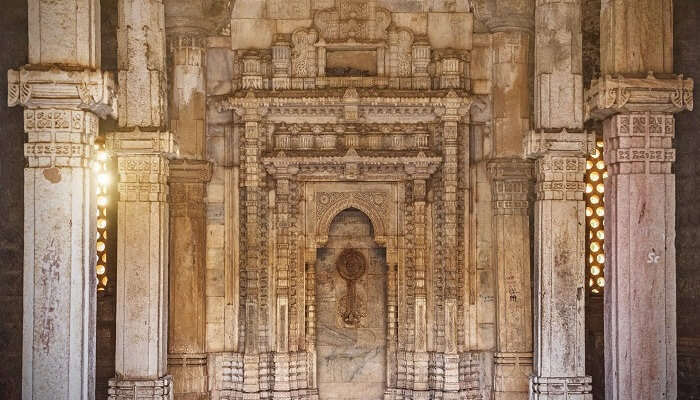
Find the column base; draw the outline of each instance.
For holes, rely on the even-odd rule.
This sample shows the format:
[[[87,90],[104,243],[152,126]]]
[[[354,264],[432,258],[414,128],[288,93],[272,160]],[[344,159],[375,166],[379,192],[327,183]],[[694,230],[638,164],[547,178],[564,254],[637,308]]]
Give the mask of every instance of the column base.
[[[173,381],[172,377],[168,375],[159,379],[152,380],[148,379],[135,379],[113,378],[109,380],[108,387],[108,400],[173,400],[174,391],[173,390]]]
[[[196,354],[180,353],[178,354],[169,354],[168,359],[168,370],[172,376],[173,383],[173,393],[178,400],[204,400],[208,399],[207,378],[207,354]]]
[[[526,352],[511,352],[507,353],[496,353],[494,362],[495,364],[495,372],[494,400],[527,400],[529,396],[529,381],[532,373],[533,359],[532,353]]]
[[[530,380],[530,391],[532,400],[592,400],[592,379],[590,376],[574,377],[544,377],[532,376]]]

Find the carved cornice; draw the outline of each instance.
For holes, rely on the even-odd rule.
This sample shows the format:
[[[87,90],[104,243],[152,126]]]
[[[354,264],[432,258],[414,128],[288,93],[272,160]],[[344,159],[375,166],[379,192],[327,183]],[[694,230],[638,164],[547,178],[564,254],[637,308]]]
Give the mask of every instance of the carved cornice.
[[[33,69],[29,66],[25,66],[17,70],[8,70],[8,106],[20,105],[32,109],[70,109],[91,111],[101,118],[111,117],[116,118],[117,114],[117,103],[114,79],[110,73],[97,70],[63,70],[56,68],[46,69]]]
[[[413,157],[382,157],[360,156],[354,149],[350,149],[344,156],[314,157],[288,157],[281,151],[277,156],[263,158],[262,162],[268,173],[274,176],[281,174],[288,175],[293,173],[300,180],[325,180],[330,178],[348,180],[382,181],[401,181],[418,177],[425,180],[436,171],[442,162],[442,157],[428,157],[421,153]]]
[[[284,92],[279,94],[274,92],[261,92],[247,91],[243,97],[238,94],[219,101],[216,105],[220,112],[233,110],[247,121],[255,117],[258,121],[264,114],[271,122],[298,122],[300,118],[311,118],[318,122],[331,123],[342,121],[359,121],[375,120],[383,122],[431,122],[441,119],[447,121],[458,121],[467,114],[473,102],[472,98],[468,93],[451,90],[431,91],[366,91],[354,88],[349,88],[341,91],[332,89],[324,90]]]
[[[692,110],[694,106],[693,97],[694,81],[689,78],[684,79],[682,75],[670,75],[658,78],[651,73],[645,77],[628,77],[619,75],[615,77],[609,75],[593,81],[591,87],[585,94],[585,118],[602,120],[616,113],[641,112],[657,112],[674,113],[686,110]]]

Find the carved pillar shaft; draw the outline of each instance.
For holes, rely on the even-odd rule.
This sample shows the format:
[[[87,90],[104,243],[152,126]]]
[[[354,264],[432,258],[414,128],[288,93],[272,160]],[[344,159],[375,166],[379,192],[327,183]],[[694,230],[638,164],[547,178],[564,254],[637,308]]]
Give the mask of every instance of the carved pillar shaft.
[[[497,315],[498,325],[497,352],[495,356],[495,399],[500,400],[527,398],[528,380],[532,366],[532,329],[530,275],[530,235],[528,211],[528,194],[532,172],[532,164],[515,159],[490,160],[488,168],[492,184],[494,237],[496,245],[494,258],[496,265],[499,285],[497,299]]]
[[[591,378],[585,375],[585,240],[586,225],[583,195],[586,152],[594,145],[595,136],[581,131],[583,124],[581,9],[580,1],[562,2],[543,0],[537,2],[535,12],[535,131],[531,131],[524,141],[526,157],[536,159],[537,197],[535,208],[534,304],[535,340],[534,374],[531,379],[530,394],[532,399],[591,399]]]
[[[606,399],[648,398],[673,400],[677,398],[676,324],[675,177],[671,169],[676,156],[672,143],[675,132],[673,113],[693,109],[693,80],[669,74],[673,72],[673,21],[671,0],[619,0],[612,2],[603,2],[601,9],[601,70],[604,76],[594,81],[586,95],[587,117],[603,120],[604,156],[609,175],[605,182],[605,329]]]
[[[591,378],[585,375],[585,335],[584,331],[585,313],[585,204],[583,200],[586,153],[595,146],[594,133],[571,133],[564,131],[555,133],[531,132],[525,143],[526,156],[535,159],[537,201],[535,205],[535,297],[534,301],[535,341],[535,357],[534,374],[531,379],[531,398],[538,400],[560,399],[563,394],[569,400],[591,400]]]
[[[119,175],[118,229],[116,364],[117,378],[110,380],[109,399],[122,399],[126,396],[140,395],[144,398],[160,398],[171,391],[172,379],[167,375],[168,276],[169,209],[167,180],[169,175],[169,161],[166,157],[173,149],[172,137],[168,133],[138,132],[119,132],[108,136],[107,147],[117,155]]]
[[[606,377],[606,397],[614,400],[632,398],[662,398],[671,400],[677,398],[676,386],[675,261],[675,176],[671,172],[671,165],[675,158],[675,152],[671,144],[674,133],[674,117],[669,114],[645,113],[617,114],[604,121],[605,157],[610,175],[605,182],[606,203],[605,252],[607,259],[605,297],[606,342],[605,347]]]
[[[119,131],[109,135],[107,145],[117,154],[120,179],[119,187],[117,257],[116,377],[109,382],[109,399],[161,398],[172,391],[172,380],[167,374],[169,216],[168,195],[169,156],[175,151],[173,137],[162,129],[166,122],[164,9],[160,0],[118,0],[119,21],[117,31],[119,83]]]
[[[99,22],[99,2],[92,0],[69,0],[58,2],[28,0],[29,65],[8,72],[8,106],[24,106],[24,129],[27,139],[23,152],[27,162],[24,172],[24,250],[22,399],[93,399],[95,389],[95,333],[96,292],[95,249],[96,219],[95,183],[91,169],[94,140],[98,133],[99,117],[115,116],[112,77],[100,71]]]
[[[168,338],[168,366],[173,376],[175,398],[199,399],[207,395],[205,315],[206,311],[205,299],[206,227],[206,211],[204,199],[206,191],[206,182],[210,179],[211,169],[209,162],[179,160],[170,162],[170,237],[169,302],[170,316]]]
[[[413,179],[413,203],[415,239],[414,243],[415,281],[415,316],[414,359],[414,390],[428,390],[428,382],[427,325],[427,305],[426,274],[426,209],[426,179]]]

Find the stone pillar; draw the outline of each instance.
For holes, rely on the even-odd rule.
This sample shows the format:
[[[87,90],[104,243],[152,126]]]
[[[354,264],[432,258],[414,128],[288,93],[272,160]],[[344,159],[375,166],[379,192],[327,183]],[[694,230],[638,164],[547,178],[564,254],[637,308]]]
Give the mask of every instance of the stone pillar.
[[[138,131],[112,133],[108,138],[107,147],[118,157],[119,186],[117,256],[117,282],[116,377],[109,381],[109,400],[138,399],[167,399],[172,390],[172,379],[167,375],[168,286],[169,205],[167,201],[168,193],[169,159],[165,156],[173,151],[174,143],[171,135],[163,132],[144,132]]]
[[[675,400],[677,396],[676,326],[675,178],[671,168],[676,155],[672,143],[675,131],[673,113],[693,109],[693,81],[672,74],[672,0],[620,0],[613,2],[604,2],[601,11],[601,79],[594,80],[586,96],[587,117],[602,120],[604,141],[604,157],[610,175],[605,182],[605,251],[606,255],[605,328],[606,399],[660,399]]]
[[[170,129],[178,145],[179,160],[170,162],[170,190],[171,194],[170,215],[170,289],[168,345],[168,367],[174,381],[174,399],[207,399],[206,319],[208,315],[223,312],[225,305],[221,297],[207,299],[205,290],[206,250],[207,235],[206,224],[206,205],[204,201],[211,172],[211,165],[206,161],[205,130],[206,102],[205,76],[206,38],[200,3],[171,0],[165,2],[165,17],[167,38],[169,75],[168,106]],[[224,238],[212,238],[223,242]]]
[[[574,400],[591,400],[591,378],[585,375],[585,241],[586,227],[585,221],[584,182],[586,151],[595,147],[595,134],[583,132],[532,132],[525,142],[525,152],[528,157],[536,159],[535,168],[537,178],[535,212],[535,277],[534,304],[535,338],[534,373],[530,381],[530,395],[533,400],[567,399]]]
[[[24,153],[27,163],[24,172],[24,246],[23,399],[94,399],[95,381],[95,314],[96,298],[95,245],[96,219],[95,184],[91,168],[94,140],[98,132],[99,118],[116,114],[111,76],[100,71],[99,26],[99,2],[92,0],[72,0],[57,2],[29,1],[29,64],[8,72],[8,106],[24,106],[24,129],[27,135]],[[56,65],[72,65],[68,70]]]
[[[110,380],[108,392],[110,400],[141,399],[165,399],[172,395],[172,380],[167,370],[169,217],[168,194],[169,158],[174,152],[174,141],[172,135],[164,130],[166,119],[166,97],[164,14],[162,1],[157,0],[118,0],[119,22],[117,31],[119,82],[119,131],[108,136],[107,145],[117,157],[119,176],[117,259],[116,377]]]
[[[207,365],[205,324],[206,320],[205,289],[206,247],[206,209],[204,200],[206,191],[206,184],[211,176],[211,166],[208,161],[190,160],[178,160],[170,162],[170,241],[169,298],[168,367],[174,379],[174,394],[177,399],[198,400],[207,398]]]
[[[535,168],[537,181],[535,211],[535,247],[534,306],[535,336],[534,373],[530,381],[530,395],[533,400],[565,399],[591,400],[591,378],[585,375],[585,247],[586,239],[585,204],[583,200],[586,152],[593,149],[595,137],[583,131],[581,1],[562,2],[550,0],[537,1],[535,13],[535,128],[524,141],[525,157],[536,159]]]
[[[491,33],[493,54],[492,88],[493,98],[493,114],[491,160],[488,165],[493,198],[494,261],[498,279],[497,311],[498,333],[494,363],[494,396],[495,400],[526,399],[528,395],[528,381],[532,366],[532,316],[530,278],[530,241],[528,207],[528,194],[532,171],[531,163],[522,161],[522,142],[530,128],[530,74],[531,46],[534,18],[535,0],[497,0],[489,1],[477,0],[474,5]]]
[[[489,162],[488,169],[492,186],[493,217],[495,252],[494,259],[496,266],[499,285],[497,296],[497,318],[498,324],[497,351],[495,355],[494,392],[496,400],[526,399],[528,395],[528,381],[532,366],[532,323],[530,275],[530,234],[528,210],[528,195],[532,174],[532,167],[531,163],[515,159],[497,159]]]

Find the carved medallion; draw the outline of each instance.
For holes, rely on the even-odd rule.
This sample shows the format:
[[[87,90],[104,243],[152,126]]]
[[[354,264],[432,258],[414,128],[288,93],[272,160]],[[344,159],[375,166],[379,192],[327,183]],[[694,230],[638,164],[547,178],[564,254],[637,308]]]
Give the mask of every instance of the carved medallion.
[[[366,316],[366,306],[363,300],[356,294],[355,287],[356,281],[363,277],[367,269],[367,265],[365,257],[358,251],[354,249],[346,249],[341,252],[336,262],[336,267],[339,274],[346,282],[346,294],[340,300],[338,304],[338,312],[344,323],[350,326],[357,326],[362,319]]]

